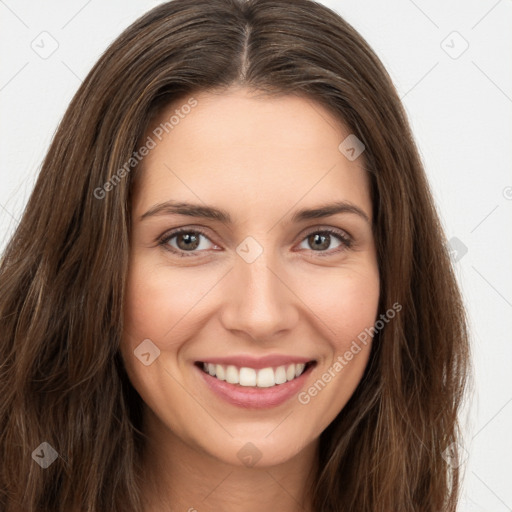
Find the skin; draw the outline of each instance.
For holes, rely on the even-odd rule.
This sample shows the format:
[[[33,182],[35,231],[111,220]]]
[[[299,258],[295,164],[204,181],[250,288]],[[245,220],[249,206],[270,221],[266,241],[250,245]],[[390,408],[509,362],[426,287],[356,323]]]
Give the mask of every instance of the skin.
[[[221,93],[203,92],[194,96],[198,103],[144,158],[134,191],[130,260],[125,308],[125,334],[121,349],[130,380],[145,403],[144,429],[149,438],[145,458],[147,511],[164,510],[241,512],[311,510],[307,488],[315,471],[319,437],[348,401],[361,379],[369,357],[371,341],[307,404],[300,404],[296,396],[279,406],[261,410],[246,409],[231,405],[208,389],[193,362],[211,357],[238,354],[264,355],[277,353],[305,356],[318,361],[302,390],[307,389],[325,373],[365,328],[372,326],[376,320],[379,295],[379,274],[373,235],[369,177],[363,167],[363,155],[351,162],[337,148],[350,131],[326,109],[309,99],[296,96],[266,97],[242,88],[232,88]],[[141,221],[139,217],[155,205],[172,199],[221,208],[230,213],[233,223],[174,214],[149,216]],[[188,257],[179,257],[158,244],[158,238],[179,227],[203,228],[206,235]],[[364,211],[370,222],[351,212],[291,223],[291,216],[299,209],[317,207],[336,200],[347,201]],[[144,339],[151,339],[161,353],[148,367],[141,363],[133,352]],[[353,243],[349,249],[334,235],[329,236],[319,251],[309,236],[329,227],[351,236]],[[250,235],[264,248],[262,254],[249,264],[235,250]],[[236,454],[249,442],[256,446],[262,458],[250,468]],[[148,131],[170,117],[188,98],[166,108]],[[166,243],[183,254],[187,246],[178,235]]]

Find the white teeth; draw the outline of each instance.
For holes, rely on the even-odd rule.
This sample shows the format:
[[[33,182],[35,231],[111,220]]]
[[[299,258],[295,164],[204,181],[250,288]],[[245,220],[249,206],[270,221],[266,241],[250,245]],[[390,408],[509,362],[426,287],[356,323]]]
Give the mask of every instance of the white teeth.
[[[257,377],[256,370],[252,369],[253,368],[241,367],[239,374],[239,384],[242,386],[256,386]]]
[[[234,384],[238,384],[239,382],[239,372],[237,368],[235,366],[229,365],[226,369],[226,381],[229,383]]]
[[[226,380],[225,371],[223,366],[218,364],[217,363],[215,373],[217,378],[220,380]]]
[[[278,384],[282,384],[286,382],[287,382],[286,370],[285,366],[281,366],[276,369],[275,374],[275,383]]]
[[[275,385],[275,376],[273,368],[266,368],[264,369],[260,369],[257,374],[257,387],[270,387]]]
[[[239,384],[246,387],[256,387],[265,388],[286,383],[300,376],[304,371],[306,365],[302,363],[296,364],[283,365],[275,368],[269,367],[257,370],[249,367],[243,367],[239,368],[233,365],[224,366],[219,364],[203,363],[203,370],[210,375],[226,382],[233,384]]]

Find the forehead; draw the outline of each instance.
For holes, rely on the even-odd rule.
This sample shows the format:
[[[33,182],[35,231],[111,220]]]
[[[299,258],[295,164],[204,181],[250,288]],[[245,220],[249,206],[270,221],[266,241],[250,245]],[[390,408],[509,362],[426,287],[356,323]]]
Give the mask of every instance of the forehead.
[[[262,149],[270,150],[276,148],[281,151],[291,148],[299,153],[322,147],[331,147],[340,137],[350,133],[344,123],[325,107],[308,97],[295,95],[268,96],[263,93],[245,88],[232,88],[224,91],[210,92],[205,91],[176,100],[160,111],[158,116],[154,119],[152,127],[163,126],[164,136],[172,134],[173,139],[185,148],[193,145],[196,149],[198,139],[205,146],[210,143],[230,149],[237,145],[258,146]],[[195,134],[194,140],[188,138],[192,130]],[[194,101],[194,107],[189,107],[192,97]]]
[[[339,149],[340,143],[350,134],[350,130],[336,117],[323,106],[309,98],[290,95],[275,97],[264,96],[245,89],[232,89],[221,93],[204,92],[181,98],[160,111],[149,127],[145,136],[153,139],[156,145],[142,161],[140,185],[137,196],[139,205],[147,206],[151,202],[165,201],[170,198],[213,204],[222,202],[223,206],[265,208],[279,204],[288,207],[302,199],[312,202],[347,199],[364,207],[370,217],[369,179],[364,168],[364,155],[350,162]]]

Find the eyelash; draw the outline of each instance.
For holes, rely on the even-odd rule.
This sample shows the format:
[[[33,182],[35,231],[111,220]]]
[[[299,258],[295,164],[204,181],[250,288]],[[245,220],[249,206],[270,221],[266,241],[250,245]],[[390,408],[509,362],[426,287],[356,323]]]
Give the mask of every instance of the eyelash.
[[[210,240],[206,233],[202,230],[198,228],[190,229],[184,228],[180,228],[163,235],[158,240],[158,245],[168,251],[181,257],[196,257],[193,252],[203,252],[201,251],[186,251],[178,250],[168,245],[168,242],[173,238],[180,234],[184,233],[191,234],[189,233],[199,234]],[[340,231],[330,228],[325,228],[307,233],[301,241],[314,234],[328,234],[337,238],[341,242],[341,246],[331,251],[309,251],[317,253],[317,256],[322,257],[330,256],[337,253],[351,248],[353,243],[352,238]]]

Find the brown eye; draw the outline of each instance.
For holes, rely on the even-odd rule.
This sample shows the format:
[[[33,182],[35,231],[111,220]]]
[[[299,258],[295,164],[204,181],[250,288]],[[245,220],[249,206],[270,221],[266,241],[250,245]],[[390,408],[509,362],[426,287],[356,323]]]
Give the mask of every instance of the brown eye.
[[[190,230],[182,229],[167,234],[159,241],[159,245],[163,246],[167,250],[182,256],[193,256],[200,252],[206,251],[214,246],[207,236],[200,231],[196,230]],[[207,244],[210,243],[210,247]]]
[[[307,239],[308,239],[309,246],[315,250],[321,250],[328,249],[330,245],[331,241],[331,236],[323,234],[318,233],[318,234],[309,235]]]
[[[347,235],[341,231],[330,229],[326,229],[309,233],[303,241],[302,244],[306,244],[308,246],[302,248],[319,253],[318,255],[326,256],[350,248],[352,244],[352,239]],[[337,240],[337,245],[332,246],[333,240]]]
[[[177,245],[179,249],[186,250],[194,250],[199,246],[200,242],[200,235],[188,233],[181,233],[176,235]]]

